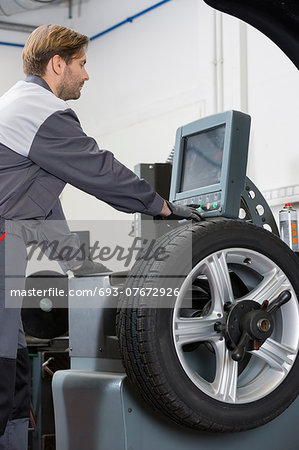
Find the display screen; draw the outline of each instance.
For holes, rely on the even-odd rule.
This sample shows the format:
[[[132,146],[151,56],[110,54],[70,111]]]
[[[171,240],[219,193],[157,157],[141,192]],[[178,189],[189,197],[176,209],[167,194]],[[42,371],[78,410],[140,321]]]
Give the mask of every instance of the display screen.
[[[222,165],[225,133],[225,124],[223,124],[207,131],[204,131],[184,138],[184,143],[182,167],[182,172],[179,192],[183,192],[207,186],[218,184],[220,182]]]

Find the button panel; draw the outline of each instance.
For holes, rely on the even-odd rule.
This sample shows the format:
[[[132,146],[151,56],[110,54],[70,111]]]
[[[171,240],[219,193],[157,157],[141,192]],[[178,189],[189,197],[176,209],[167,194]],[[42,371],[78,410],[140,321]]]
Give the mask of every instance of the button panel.
[[[176,204],[187,206],[192,206],[196,207],[199,211],[205,212],[214,211],[221,211],[221,192],[219,191],[220,192],[216,192],[188,198],[180,200],[175,201]]]

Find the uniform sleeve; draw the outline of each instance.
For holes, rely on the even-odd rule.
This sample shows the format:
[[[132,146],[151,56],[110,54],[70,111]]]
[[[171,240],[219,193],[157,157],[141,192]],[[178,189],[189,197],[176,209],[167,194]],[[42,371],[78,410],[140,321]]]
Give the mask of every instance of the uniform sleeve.
[[[145,180],[139,179],[136,174],[119,162],[110,151],[100,150],[95,140],[84,133],[75,112],[70,109],[56,112],[46,119],[39,129],[31,145],[28,157],[36,164],[51,174],[107,203],[116,209],[129,213],[139,212],[150,215],[157,215],[162,211],[164,201]]]

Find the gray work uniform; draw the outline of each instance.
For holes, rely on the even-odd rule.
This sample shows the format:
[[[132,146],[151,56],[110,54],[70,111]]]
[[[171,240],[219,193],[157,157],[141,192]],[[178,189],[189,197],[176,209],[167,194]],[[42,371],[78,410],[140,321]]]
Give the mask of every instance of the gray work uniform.
[[[157,216],[163,208],[163,200],[146,181],[140,179],[131,171],[118,161],[110,151],[100,150],[95,140],[85,134],[75,113],[66,102],[56,97],[42,78],[31,76],[15,85],[0,98],[0,217],[8,219],[44,219],[48,217],[65,185],[69,183],[105,202],[117,209],[128,213],[137,212]]]
[[[5,277],[11,269],[17,285],[22,285],[26,266],[26,244],[18,233],[14,234],[13,226],[16,221],[41,221],[54,219],[66,221],[58,197],[67,182],[120,210],[127,213],[139,212],[154,216],[162,212],[163,200],[146,181],[140,179],[131,171],[114,158],[112,152],[100,150],[95,140],[85,134],[75,113],[66,102],[56,97],[44,80],[36,76],[31,76],[16,84],[0,98],[0,237],[5,230],[8,234],[0,243],[0,436],[0,450],[25,450],[27,445],[25,436],[27,423],[29,398],[28,393],[28,362],[26,352],[26,344],[20,321],[21,298],[18,307],[10,308],[5,301]],[[9,252],[5,252],[5,243],[9,245]],[[69,269],[66,263],[64,270]]]

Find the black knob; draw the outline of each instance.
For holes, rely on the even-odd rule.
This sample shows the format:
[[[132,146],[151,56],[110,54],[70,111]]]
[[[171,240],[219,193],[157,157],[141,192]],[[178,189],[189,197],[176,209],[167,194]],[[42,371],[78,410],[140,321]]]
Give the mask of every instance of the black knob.
[[[290,291],[286,290],[282,292],[281,292],[277,298],[271,302],[268,308],[267,307],[267,312],[271,314],[275,313],[279,308],[285,304],[291,299],[291,295]]]

